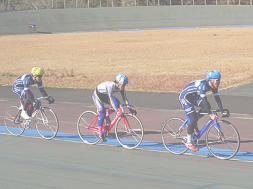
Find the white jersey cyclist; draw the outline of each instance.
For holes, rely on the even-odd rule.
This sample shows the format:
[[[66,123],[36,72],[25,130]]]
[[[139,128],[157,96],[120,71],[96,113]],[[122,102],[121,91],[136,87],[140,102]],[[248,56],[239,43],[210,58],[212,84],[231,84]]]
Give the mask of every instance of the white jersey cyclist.
[[[121,90],[117,87],[116,88],[116,83],[112,81],[107,81],[98,85],[96,89],[93,94],[93,99],[98,110],[99,111],[103,110],[104,108],[103,103],[110,104],[114,108],[116,112],[119,112],[119,102],[117,98],[113,96],[113,93],[116,92],[120,92],[123,100],[124,100],[125,104],[130,105],[126,96],[125,89]]]
[[[114,92],[120,92],[123,100],[128,107],[131,112],[136,110],[131,110],[130,105],[129,107],[129,102],[126,96],[125,89],[126,84],[128,84],[128,78],[124,75],[122,74],[118,74],[115,81],[107,81],[102,83],[97,86],[93,93],[92,97],[97,109],[100,116],[99,117],[98,123],[99,135],[102,141],[102,142],[106,142],[105,136],[103,135],[102,130],[103,123],[105,118],[106,118],[107,122],[110,122],[109,115],[114,111],[109,110],[107,113],[104,106],[104,103],[109,104],[114,108],[118,115],[121,113],[118,108],[119,108],[120,104],[119,100],[114,96],[113,95]]]

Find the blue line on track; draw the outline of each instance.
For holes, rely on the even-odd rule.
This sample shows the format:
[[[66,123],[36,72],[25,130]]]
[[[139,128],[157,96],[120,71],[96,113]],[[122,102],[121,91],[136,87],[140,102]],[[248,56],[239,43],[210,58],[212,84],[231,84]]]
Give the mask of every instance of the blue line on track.
[[[167,151],[161,142],[143,141],[142,142],[139,146],[139,148],[143,148],[156,150]],[[56,137],[54,138],[59,139],[75,141],[82,141],[80,138],[78,134],[70,133],[58,132]],[[234,158],[239,159],[249,160],[253,160],[253,152],[239,151],[238,151]],[[209,155],[207,156],[213,157],[213,156],[206,147],[204,147],[198,146],[200,150],[197,152],[190,152],[192,153],[202,155]],[[22,134],[24,135],[40,137],[36,129],[32,129],[34,130],[24,130],[26,131]],[[107,137],[107,140],[109,140],[105,143],[104,144],[116,145],[120,145],[117,140],[116,138]],[[7,129],[3,126],[0,126],[0,132],[3,133],[8,133]]]

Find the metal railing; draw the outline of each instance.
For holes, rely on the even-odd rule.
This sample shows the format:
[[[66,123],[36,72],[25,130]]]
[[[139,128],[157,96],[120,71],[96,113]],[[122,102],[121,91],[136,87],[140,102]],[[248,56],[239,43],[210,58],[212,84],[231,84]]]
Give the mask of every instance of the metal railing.
[[[11,10],[27,10],[50,9],[59,9],[82,8],[92,8],[113,7],[123,7],[146,6],[162,6],[185,5],[252,5],[252,0],[0,0],[0,10],[6,11]]]

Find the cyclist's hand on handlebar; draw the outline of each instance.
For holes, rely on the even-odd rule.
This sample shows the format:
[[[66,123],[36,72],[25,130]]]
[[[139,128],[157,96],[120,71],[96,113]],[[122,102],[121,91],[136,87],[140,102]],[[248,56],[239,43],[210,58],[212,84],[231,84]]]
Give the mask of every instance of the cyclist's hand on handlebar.
[[[209,117],[213,120],[217,120],[218,118],[218,116],[217,115],[209,114]]]
[[[50,104],[54,103],[55,100],[54,99],[52,96],[49,96],[47,99],[47,100],[49,103]]]
[[[129,111],[132,112],[130,113],[136,115],[137,113],[137,111],[130,108],[129,107]]]
[[[223,109],[222,116],[223,117],[229,117],[230,115],[229,111],[226,109],[224,111]]]
[[[137,113],[137,112],[134,106],[128,105],[128,110],[129,108],[130,113],[136,115]]]

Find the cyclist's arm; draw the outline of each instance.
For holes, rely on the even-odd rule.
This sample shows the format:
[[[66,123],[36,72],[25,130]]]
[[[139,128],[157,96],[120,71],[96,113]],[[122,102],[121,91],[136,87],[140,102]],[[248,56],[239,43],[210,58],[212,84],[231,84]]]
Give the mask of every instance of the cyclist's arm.
[[[218,89],[213,89],[215,90],[212,90],[215,100],[221,112],[225,111],[223,109],[222,103],[218,92]]]
[[[43,97],[48,96],[42,84],[42,82],[38,82],[38,85],[37,83],[40,93],[41,93]]]
[[[123,100],[127,106],[128,108],[129,106],[130,105],[128,100],[126,96],[125,90],[121,90],[120,92]]]
[[[211,111],[206,97],[204,98],[202,98],[202,102],[204,110],[205,110],[209,115],[213,113]]]

